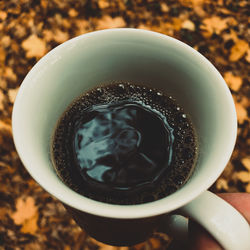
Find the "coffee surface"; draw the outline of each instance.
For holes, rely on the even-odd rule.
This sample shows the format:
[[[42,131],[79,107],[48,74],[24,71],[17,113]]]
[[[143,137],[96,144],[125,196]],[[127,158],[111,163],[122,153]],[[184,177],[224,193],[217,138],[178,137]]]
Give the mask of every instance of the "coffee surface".
[[[53,137],[51,153],[54,166],[60,178],[70,187],[77,192],[90,198],[104,202],[118,204],[137,204],[160,199],[174,192],[185,183],[192,172],[197,152],[195,134],[190,120],[179,105],[170,97],[154,89],[143,86],[126,83],[114,83],[91,90],[75,100],[68,108],[60,118]]]

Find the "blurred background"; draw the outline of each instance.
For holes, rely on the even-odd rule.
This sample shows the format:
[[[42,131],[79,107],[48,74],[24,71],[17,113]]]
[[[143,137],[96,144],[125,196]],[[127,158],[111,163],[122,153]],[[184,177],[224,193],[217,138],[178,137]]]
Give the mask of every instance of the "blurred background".
[[[11,129],[11,116],[13,104],[20,85],[25,76],[35,63],[44,55],[56,46],[73,37],[92,31],[110,28],[127,27],[156,31],[176,38],[188,44],[201,53],[215,65],[226,81],[233,95],[236,107],[238,120],[238,139],[231,159],[222,175],[210,189],[214,192],[250,192],[250,83],[249,79],[250,47],[249,9],[245,0],[172,0],[166,1],[148,0],[35,0],[0,0],[0,184],[0,250],[7,249],[61,249],[65,250],[76,249],[100,249],[104,250],[121,249],[149,250],[154,249],[167,249],[172,240],[166,235],[157,233],[145,242],[129,248],[125,247],[121,248],[113,247],[97,242],[80,229],[66,212],[63,206],[35,183],[25,169],[20,161],[13,145]]]

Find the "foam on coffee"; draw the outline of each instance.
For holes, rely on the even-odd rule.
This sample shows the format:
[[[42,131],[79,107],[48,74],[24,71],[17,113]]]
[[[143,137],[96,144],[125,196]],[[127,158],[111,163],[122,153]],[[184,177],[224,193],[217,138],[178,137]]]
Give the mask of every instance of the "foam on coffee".
[[[157,90],[142,86],[123,82],[104,85],[88,92],[75,100],[64,113],[58,123],[52,141],[52,161],[60,178],[70,187],[77,192],[90,198],[104,202],[118,204],[137,204],[160,199],[174,192],[184,184],[191,174],[197,154],[195,133],[190,120],[181,107],[170,97]]]

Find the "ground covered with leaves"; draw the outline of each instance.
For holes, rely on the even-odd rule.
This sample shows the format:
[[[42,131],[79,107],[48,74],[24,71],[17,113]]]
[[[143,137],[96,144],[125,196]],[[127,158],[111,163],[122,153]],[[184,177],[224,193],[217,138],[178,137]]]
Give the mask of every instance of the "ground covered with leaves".
[[[97,242],[80,229],[66,212],[62,205],[42,189],[29,175],[20,161],[13,144],[11,129],[11,116],[13,104],[19,87],[25,76],[34,64],[45,54],[59,44],[75,36],[96,30],[120,27],[130,27],[151,30],[172,36],[188,44],[208,58],[219,70],[227,83],[233,95],[237,111],[238,125],[238,139],[231,159],[222,175],[213,186],[211,190],[215,192],[250,192],[250,92],[249,73],[250,53],[249,42],[250,38],[249,19],[249,9],[247,5],[247,0],[170,0],[166,1],[150,0],[84,0],[80,1],[68,0],[36,0],[5,0],[0,2],[0,151],[0,250],[7,249],[61,249],[65,250],[74,249],[134,249],[138,250],[149,249],[167,249],[169,238],[165,235],[159,233],[143,243],[130,248],[117,248],[105,245]]]

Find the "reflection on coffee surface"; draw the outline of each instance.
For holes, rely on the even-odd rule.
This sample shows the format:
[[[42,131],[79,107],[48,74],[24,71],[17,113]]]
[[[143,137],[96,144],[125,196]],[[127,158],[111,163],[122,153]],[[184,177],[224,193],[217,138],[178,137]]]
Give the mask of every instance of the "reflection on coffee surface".
[[[136,204],[158,200],[174,192],[186,182],[191,174],[197,157],[197,149],[195,133],[191,121],[180,106],[170,97],[157,90],[144,86],[127,83],[114,83],[93,89],[76,99],[67,109],[59,120],[52,139],[51,155],[54,166],[60,178],[70,187],[77,192],[85,196],[99,201],[116,204]]]

